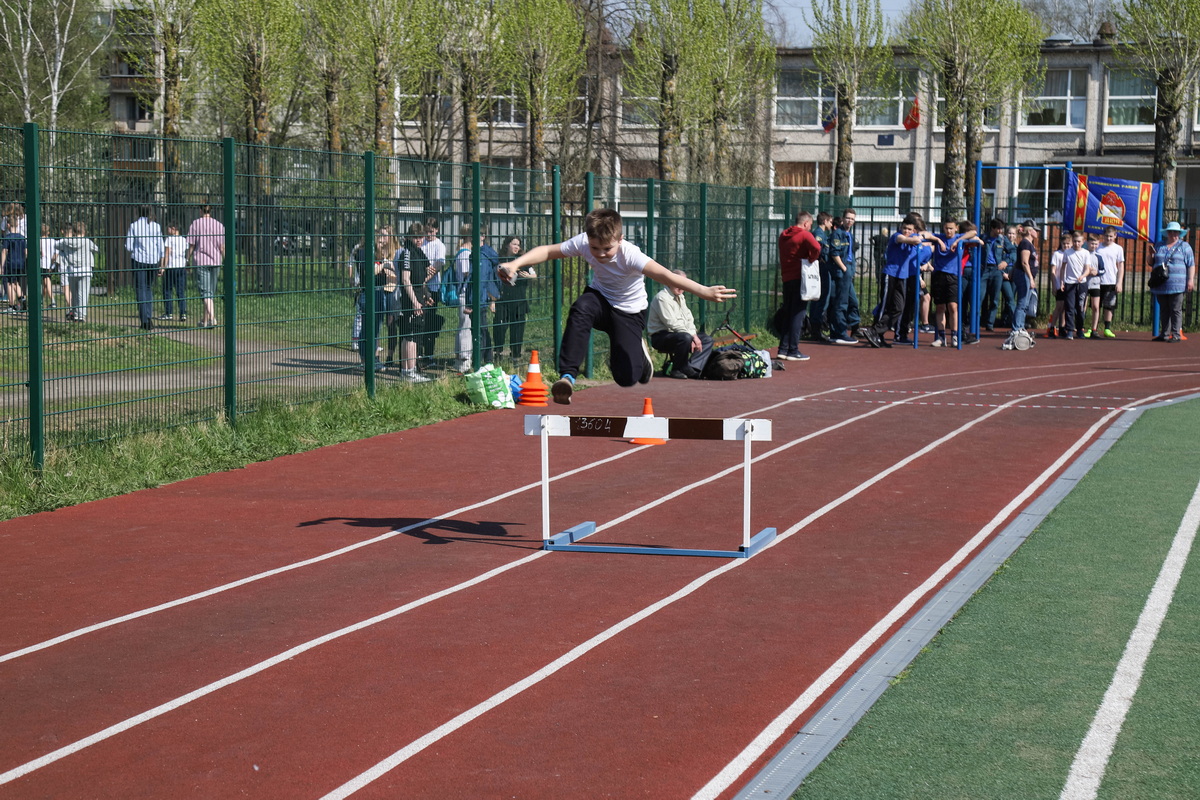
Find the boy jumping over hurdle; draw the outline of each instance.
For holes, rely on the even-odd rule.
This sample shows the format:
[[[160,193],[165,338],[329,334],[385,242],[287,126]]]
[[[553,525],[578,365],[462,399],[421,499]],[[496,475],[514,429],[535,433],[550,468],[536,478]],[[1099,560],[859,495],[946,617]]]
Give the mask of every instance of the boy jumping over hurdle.
[[[643,335],[646,327],[648,300],[643,277],[648,277],[666,286],[690,292],[707,301],[719,303],[736,298],[736,292],[721,285],[705,286],[670,271],[646,255],[635,245],[623,239],[621,215],[613,209],[598,209],[588,214],[584,221],[584,232],[562,243],[535,247],[498,268],[498,277],[511,284],[518,269],[560,258],[581,257],[593,268],[591,283],[571,306],[558,356],[559,379],[550,388],[555,403],[570,404],[575,378],[586,353],[590,334],[593,329],[608,333],[610,340],[610,368],[615,382],[622,387],[649,382],[653,374],[653,362]]]

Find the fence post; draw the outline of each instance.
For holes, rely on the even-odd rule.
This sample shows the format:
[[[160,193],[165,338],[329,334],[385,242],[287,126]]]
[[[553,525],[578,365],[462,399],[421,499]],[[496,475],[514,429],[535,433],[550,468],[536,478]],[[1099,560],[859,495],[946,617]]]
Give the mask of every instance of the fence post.
[[[745,210],[744,235],[745,239],[744,270],[742,285],[740,292],[742,298],[743,318],[742,323],[744,332],[750,329],[751,316],[751,299],[750,295],[751,281],[751,275],[754,253],[754,244],[753,240],[754,222],[753,187],[747,186],[745,190]]]
[[[45,451],[44,365],[44,336],[41,302],[41,262],[40,258],[41,224],[39,129],[37,123],[25,123],[24,130],[25,205],[27,217],[26,300],[28,311],[27,335],[28,339],[28,396],[30,448],[35,470],[40,470],[44,467]]]
[[[373,151],[366,151],[363,156],[364,162],[363,186],[364,192],[363,265],[361,283],[364,299],[363,329],[359,345],[364,368],[364,383],[368,397],[374,400],[376,389],[375,377],[377,329],[376,318],[376,295],[374,269],[376,259],[375,214],[375,155]]]
[[[553,274],[554,296],[553,323],[556,361],[561,346],[562,330],[562,269],[561,260],[555,260],[552,269]],[[561,201],[561,175],[560,168],[556,163],[552,171],[552,236],[554,243],[563,241]],[[589,172],[587,176],[589,180],[593,175]]]
[[[708,182],[700,184],[699,250],[699,261],[700,265],[698,282],[706,286],[708,285],[708,276],[707,272],[708,262]],[[703,302],[699,304],[701,330],[705,328],[707,319],[707,311],[708,303]]]
[[[480,252],[482,236],[481,169],[480,161],[471,163],[472,247],[470,258],[471,265],[470,292],[467,301],[473,309],[470,322],[471,326],[472,350],[471,366],[473,371],[477,371],[482,365],[481,357],[482,329],[481,310],[484,305],[482,296],[482,284],[480,272],[481,256]]]
[[[593,211],[595,206],[595,174],[589,170],[585,175],[585,206],[584,210],[585,216]],[[588,344],[583,371],[585,376],[589,378],[593,377],[594,363],[594,353],[592,336],[589,332]],[[563,303],[562,286],[560,279],[556,286],[555,307],[558,318],[556,328],[560,330],[561,337],[561,316]],[[584,266],[586,272],[586,261]]]
[[[647,227],[645,253],[652,259],[656,259],[656,227],[655,223],[656,205],[656,182],[654,178],[647,178],[646,183],[646,223]]]

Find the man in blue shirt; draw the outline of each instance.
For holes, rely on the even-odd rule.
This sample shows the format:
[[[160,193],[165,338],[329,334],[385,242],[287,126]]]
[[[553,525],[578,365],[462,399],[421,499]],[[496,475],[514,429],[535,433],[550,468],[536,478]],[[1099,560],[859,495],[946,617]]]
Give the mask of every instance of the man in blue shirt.
[[[1006,233],[1006,223],[999,218],[991,220],[990,235],[985,244],[985,261],[981,278],[982,286],[982,305],[981,312],[986,311],[985,327],[989,331],[993,331],[995,324],[1002,294],[1006,307],[1011,310],[1015,301],[1012,285],[1009,280],[1009,269],[1016,261],[1016,246]]]
[[[856,345],[857,341],[851,334],[861,323],[858,302],[853,283],[856,272],[856,244],[852,230],[856,217],[854,209],[846,209],[841,217],[840,225],[829,232],[828,237],[830,288],[830,296],[826,313],[834,343],[848,345]]]
[[[902,221],[900,229],[889,238],[882,278],[881,295],[884,299],[881,313],[872,326],[863,330],[866,340],[873,347],[892,347],[884,337],[885,332],[894,327],[903,313],[909,277],[920,267],[917,261],[920,246],[923,241],[934,242],[943,254],[947,248],[945,243],[927,231],[917,231],[917,219],[910,215]]]

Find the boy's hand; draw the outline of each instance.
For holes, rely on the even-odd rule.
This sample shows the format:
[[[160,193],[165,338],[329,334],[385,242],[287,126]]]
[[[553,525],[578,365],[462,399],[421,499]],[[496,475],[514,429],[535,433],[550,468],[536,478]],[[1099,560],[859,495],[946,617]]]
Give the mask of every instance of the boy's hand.
[[[701,297],[706,301],[721,303],[726,301],[735,299],[737,295],[735,290],[727,288],[723,285],[717,285],[715,286],[708,286],[704,288],[704,292]]]

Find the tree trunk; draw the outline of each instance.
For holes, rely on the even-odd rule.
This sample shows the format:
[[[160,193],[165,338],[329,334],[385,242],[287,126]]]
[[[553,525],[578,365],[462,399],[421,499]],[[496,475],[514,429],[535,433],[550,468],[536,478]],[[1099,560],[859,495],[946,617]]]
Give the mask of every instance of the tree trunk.
[[[1177,159],[1182,137],[1181,113],[1186,95],[1186,89],[1182,86],[1174,70],[1162,70],[1156,77],[1158,96],[1155,119],[1155,144],[1152,177],[1152,181],[1162,181],[1164,208],[1168,214],[1173,214],[1178,207]]]
[[[983,120],[984,110],[975,99],[971,98],[968,103],[966,115],[965,148],[964,196],[965,200],[964,206],[967,218],[973,216],[975,205],[975,163],[982,159],[984,140]],[[981,214],[984,213],[981,205]]]
[[[337,153],[342,151],[342,111],[340,90],[343,70],[332,63],[332,59],[328,59],[325,67],[322,71],[322,80],[324,84],[326,127],[326,151]]]
[[[528,146],[528,168],[539,175],[545,171],[546,152],[545,139],[545,121],[542,113],[543,105],[538,99],[539,92],[533,75],[544,70],[544,56],[539,52],[535,51],[534,55],[535,69],[529,78],[528,95],[532,100],[526,110],[527,116]]]
[[[372,79],[373,83],[373,112],[374,148],[377,155],[388,156],[393,155],[392,136],[392,86],[390,61],[382,43],[377,41],[375,48]]]
[[[658,129],[658,179],[672,181],[679,179],[679,153],[682,137],[678,120],[679,110],[677,106],[677,62],[674,54],[664,53],[662,60]]]
[[[479,160],[480,155],[478,99],[471,65],[464,62],[460,84],[463,124],[464,162],[473,163]]]
[[[958,72],[957,64],[951,60],[947,60],[944,65],[942,75],[947,100],[944,133],[944,150],[942,200],[942,215],[947,218],[959,218],[965,215],[965,191],[966,147],[964,118],[965,112],[964,82]]]
[[[834,174],[833,195],[840,202],[851,195],[851,166],[853,162],[853,137],[854,109],[856,102],[856,88],[848,85],[838,85],[835,90],[837,115],[836,126],[837,147]]]

